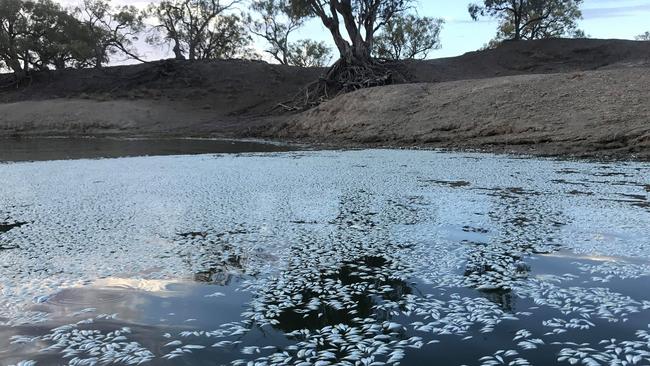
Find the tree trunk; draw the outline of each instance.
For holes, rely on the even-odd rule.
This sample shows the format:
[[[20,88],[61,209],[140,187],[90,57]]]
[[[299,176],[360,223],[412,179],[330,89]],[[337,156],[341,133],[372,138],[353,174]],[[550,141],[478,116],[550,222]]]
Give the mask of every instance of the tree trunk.
[[[366,42],[359,36],[357,40],[353,43],[354,55],[355,60],[364,63],[368,63],[371,59],[371,49],[367,42]]]
[[[108,47],[102,40],[102,43],[98,44],[96,48],[95,49],[95,63],[94,68],[98,69],[102,68],[104,59],[107,54]]]
[[[196,46],[195,44],[191,44],[189,45],[189,49],[188,56],[189,60],[195,60],[196,58]]]
[[[16,85],[17,86],[25,79],[27,75],[27,70],[22,68],[20,61],[16,59],[8,59],[6,60],[5,61],[6,65],[13,71],[15,79]]]
[[[16,75],[22,74],[23,76],[24,74],[24,70],[20,64],[20,62],[18,60],[14,59],[8,59],[10,60],[5,60],[7,64]]]
[[[61,70],[65,69],[65,61],[63,58],[59,57],[54,60],[54,65],[56,70]]]
[[[351,45],[341,37],[341,42],[336,42],[338,47],[339,43],[345,44],[344,51],[341,56],[348,65],[366,65],[370,63],[371,59],[371,51],[369,47],[369,44],[364,41],[362,34],[356,23],[358,20],[354,17],[352,8],[349,2],[342,1],[336,3],[334,7],[342,17],[344,25],[351,43]],[[336,25],[338,31],[338,21]],[[341,51],[341,47],[339,47],[339,51]],[[340,33],[338,35],[340,38]]]
[[[279,59],[280,63],[284,65],[288,65],[290,63],[288,62],[289,48],[288,35],[287,33],[282,41],[282,46],[277,48],[280,48],[281,55],[282,55],[281,59]],[[276,59],[278,59],[277,56]]]
[[[361,42],[350,45],[346,43],[342,50],[339,48],[340,54],[340,59],[347,65],[368,65],[372,62],[371,53],[369,47],[362,40]]]
[[[523,5],[519,3],[519,7],[515,2],[513,5],[513,25],[515,29],[515,31],[514,40],[517,41],[521,39],[521,25],[522,9]]]
[[[176,60],[185,60],[185,58],[182,52],[179,41],[178,40],[174,40],[174,45],[173,50],[175,57]]]
[[[361,37],[357,37],[352,44],[348,43],[339,33],[333,33],[334,39],[340,54],[340,58],[346,65],[368,65],[371,61],[371,51],[366,42]]]
[[[347,65],[367,65],[371,63],[371,51],[368,44],[363,39],[360,32],[356,28],[350,5],[331,2],[330,4],[331,18],[321,13],[321,19],[326,28],[330,31],[336,46],[339,51],[341,62]],[[339,18],[337,14],[337,8],[343,15],[345,26],[352,44],[351,44],[343,37],[339,28]]]

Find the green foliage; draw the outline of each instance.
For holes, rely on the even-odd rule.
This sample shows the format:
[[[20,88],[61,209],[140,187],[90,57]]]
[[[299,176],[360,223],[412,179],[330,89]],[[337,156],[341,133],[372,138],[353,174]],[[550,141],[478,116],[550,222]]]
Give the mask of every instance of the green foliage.
[[[247,22],[250,32],[264,39],[270,46],[264,51],[271,55],[274,59],[282,64],[290,64],[290,59],[289,54],[291,46],[289,42],[289,38],[290,34],[302,26],[304,22],[304,17],[299,16],[294,13],[290,3],[286,0],[256,0],[251,4],[251,8],[258,16],[254,19],[248,15]]]
[[[148,9],[147,14],[155,18],[157,22],[155,28],[158,32],[148,37],[147,41],[151,44],[171,44],[176,58],[180,59],[225,58],[248,56],[253,52],[248,48],[251,40],[244,27],[242,19],[238,16],[228,13],[239,1],[235,0],[223,4],[220,0],[165,0],[157,4],[152,4]]]
[[[31,56],[30,61],[34,68],[43,70],[52,67],[59,69],[70,67],[85,67],[90,63],[93,57],[93,41],[82,25],[74,16],[50,1],[38,1],[31,10],[31,16],[32,24],[30,28],[31,37],[29,47]]]
[[[563,37],[572,37],[577,38],[585,36],[584,32],[578,29],[577,20],[581,19],[582,15],[580,7],[584,0],[484,0],[482,5],[474,4],[469,4],[469,13],[475,20],[482,16],[494,17],[500,20],[497,36],[492,45],[507,39],[517,40],[528,39],[526,40]]]
[[[27,1],[23,0],[3,0],[0,4],[0,58],[3,64],[18,75],[24,75],[33,69],[45,70],[50,68],[83,67],[87,65],[92,57],[92,41],[83,28],[81,23],[71,14],[50,0]]]
[[[323,42],[318,42],[306,39],[303,39],[290,44],[288,55],[288,64],[303,67],[326,67],[330,62],[332,57],[331,54],[331,49]]]
[[[396,60],[403,59],[423,59],[427,57],[429,51],[440,48],[439,36],[444,20],[427,17],[420,17],[411,14],[396,16],[387,22],[382,28],[380,35],[376,38],[375,49],[375,54],[381,58]]]
[[[250,32],[265,40],[269,46],[265,51],[281,64],[308,67],[321,67],[327,65],[331,59],[331,50],[325,43],[305,39],[294,42],[289,41],[290,35],[299,29],[304,23],[305,17],[295,13],[293,8],[288,0],[257,0],[252,3],[251,9],[255,12],[255,18],[249,16],[247,22]]]
[[[56,68],[99,66],[108,61],[108,55],[120,52],[135,57],[130,47],[144,27],[142,17],[135,7],[123,7],[112,9],[106,0],[85,0],[83,6],[69,11],[50,0],[3,0],[0,4],[0,61],[18,75],[24,75],[31,70],[44,70]]]
[[[28,31],[29,25],[28,8],[24,2],[20,0],[4,0],[0,2],[0,58],[5,66],[17,73],[23,72],[23,67],[21,58],[30,43]]]
[[[643,34],[639,35],[635,37],[636,40],[641,41],[650,41],[650,32],[647,31]]]
[[[250,37],[240,17],[236,15],[223,15],[215,18],[211,27],[207,29],[197,46],[197,59],[226,59],[235,57],[254,58],[252,51],[248,49],[250,42]]]
[[[330,32],[342,60],[347,64],[368,64],[371,59],[371,52],[374,48],[375,38],[376,33],[388,22],[394,17],[409,9],[414,0],[291,0],[291,11],[297,16],[320,18],[323,24]]]
[[[399,13],[409,8],[412,4],[414,0],[319,0],[290,0],[292,12],[298,16],[306,17],[311,16],[319,16],[319,14],[326,11],[331,6],[335,7],[339,13],[344,13],[348,11],[355,14],[364,19],[373,20],[369,17],[374,15],[376,23],[383,23],[388,20],[394,15]]]
[[[143,16],[139,10],[132,6],[111,7],[109,0],[83,0],[83,6],[75,8],[74,13],[82,24],[92,47],[94,67],[98,67],[109,61],[109,56],[120,53],[132,58],[140,59],[132,43],[138,40],[138,36],[145,28]]]

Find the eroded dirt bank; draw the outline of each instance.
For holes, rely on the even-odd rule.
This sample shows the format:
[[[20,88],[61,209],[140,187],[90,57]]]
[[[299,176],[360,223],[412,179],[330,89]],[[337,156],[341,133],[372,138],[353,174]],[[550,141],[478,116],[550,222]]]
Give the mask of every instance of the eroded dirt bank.
[[[363,90],[337,98],[307,112],[293,117],[286,123],[277,125],[268,132],[268,136],[319,141],[325,140],[349,144],[360,143],[372,145],[427,146],[450,148],[471,148],[523,152],[547,155],[565,154],[583,156],[628,156],[643,159],[650,157],[650,68],[633,68],[607,71],[580,72],[546,75],[528,75],[453,82],[399,85]]]
[[[128,136],[259,137],[351,146],[418,146],[516,151],[540,154],[621,157],[643,159],[650,157],[650,110],[650,42],[607,40],[547,40],[531,42],[508,43],[495,50],[468,53],[459,57],[407,63],[405,71],[412,83],[365,90],[339,97],[312,110],[297,114],[282,113],[277,106],[290,99],[307,83],[317,78],[323,71],[236,60],[191,63],[167,61],[143,65],[108,68],[103,70],[71,70],[35,74],[29,84],[0,91],[0,136]],[[8,76],[0,76],[3,86]]]

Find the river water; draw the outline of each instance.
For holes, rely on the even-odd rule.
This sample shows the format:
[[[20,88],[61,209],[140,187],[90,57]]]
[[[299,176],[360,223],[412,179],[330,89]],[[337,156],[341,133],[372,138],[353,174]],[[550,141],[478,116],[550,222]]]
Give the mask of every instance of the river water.
[[[263,142],[252,140],[248,141],[216,139],[176,138],[0,138],[0,161],[34,161],[70,159],[109,158],[156,155],[156,156],[171,155],[190,155],[214,153],[270,152],[295,150],[297,148],[287,145]]]
[[[140,364],[159,365],[284,364],[293,365],[427,365],[572,365],[650,365],[650,164],[638,163],[600,163],[428,151],[363,150],[257,152],[0,163],[0,365],[47,365]]]

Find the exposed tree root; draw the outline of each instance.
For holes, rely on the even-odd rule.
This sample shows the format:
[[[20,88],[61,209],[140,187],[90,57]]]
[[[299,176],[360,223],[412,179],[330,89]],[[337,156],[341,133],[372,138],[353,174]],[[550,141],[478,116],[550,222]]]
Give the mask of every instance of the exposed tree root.
[[[405,82],[407,79],[403,70],[401,63],[375,60],[366,63],[356,64],[349,64],[340,59],[329,69],[325,75],[318,80],[311,83],[301,90],[291,101],[277,105],[286,111],[294,111],[305,110],[314,107],[327,100],[342,94],[365,88],[373,87]]]

